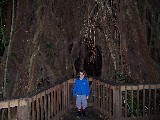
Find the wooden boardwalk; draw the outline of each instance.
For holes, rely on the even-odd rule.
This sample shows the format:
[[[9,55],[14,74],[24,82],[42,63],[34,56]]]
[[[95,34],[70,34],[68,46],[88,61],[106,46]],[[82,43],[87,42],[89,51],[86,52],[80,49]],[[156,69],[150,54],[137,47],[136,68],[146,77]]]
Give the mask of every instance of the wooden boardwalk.
[[[85,118],[82,117],[78,120],[125,120],[133,120],[137,119],[142,120],[140,119],[151,120],[159,120],[160,116],[160,84],[119,84],[107,83],[103,81],[93,79],[91,89],[91,96],[88,101],[88,106],[91,106],[86,109],[86,113],[87,117]],[[0,119],[2,118],[10,120],[16,119],[21,120],[31,120],[29,119],[36,120],[77,120],[77,111],[74,107],[75,107],[75,101],[71,93],[73,86],[73,79],[65,81],[61,81],[53,86],[49,86],[49,88],[30,94],[26,94],[25,96],[21,96],[2,100],[0,102]]]
[[[80,119],[76,117],[77,115],[77,110],[75,109],[73,109],[70,111],[64,116],[63,116],[62,120],[104,120],[99,113],[95,111],[92,107],[88,107],[87,109],[86,107],[86,116],[88,117],[85,118],[81,117]]]

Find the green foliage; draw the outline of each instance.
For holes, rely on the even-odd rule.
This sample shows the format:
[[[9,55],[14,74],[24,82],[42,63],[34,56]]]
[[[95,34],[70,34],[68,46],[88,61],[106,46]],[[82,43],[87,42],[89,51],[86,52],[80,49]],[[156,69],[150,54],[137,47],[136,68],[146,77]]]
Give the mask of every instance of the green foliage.
[[[0,56],[2,56],[4,52],[5,48],[5,46],[9,43],[6,41],[8,41],[6,37],[6,25],[7,11],[7,0],[4,0],[0,1]]]
[[[53,47],[52,43],[47,43],[46,46],[47,49],[51,49]]]
[[[125,105],[126,103],[127,111],[127,115],[125,116],[131,117],[131,115],[136,116],[137,116],[139,110],[139,115],[142,116],[143,114],[143,91],[139,91],[139,100],[138,102],[137,99],[137,91],[135,91],[133,92],[133,96],[132,95],[131,89],[130,91],[127,91],[127,100],[125,100],[125,93],[123,90],[122,95],[122,110],[124,115],[125,113]],[[139,101],[139,106],[138,108],[137,104]],[[133,102],[132,100],[132,96],[133,98]]]
[[[5,49],[1,41],[0,44],[0,56],[4,56],[3,55]]]
[[[115,80],[116,78],[117,82],[121,82],[126,83],[131,82],[131,81],[128,75],[124,73],[118,72],[115,74]]]

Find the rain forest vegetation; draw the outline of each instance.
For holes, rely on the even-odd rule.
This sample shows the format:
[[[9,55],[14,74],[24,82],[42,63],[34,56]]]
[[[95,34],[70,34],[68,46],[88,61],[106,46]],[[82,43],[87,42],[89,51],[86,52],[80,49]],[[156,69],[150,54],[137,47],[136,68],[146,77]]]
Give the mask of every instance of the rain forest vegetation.
[[[0,2],[0,57],[2,57],[6,46],[7,46],[8,42],[6,41],[8,41],[6,35],[6,26],[7,12],[7,0],[3,0],[1,1]]]

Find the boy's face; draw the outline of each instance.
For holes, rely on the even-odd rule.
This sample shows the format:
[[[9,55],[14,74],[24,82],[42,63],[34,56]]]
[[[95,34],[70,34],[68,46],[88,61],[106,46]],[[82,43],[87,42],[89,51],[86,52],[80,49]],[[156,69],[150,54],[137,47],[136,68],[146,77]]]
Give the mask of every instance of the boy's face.
[[[83,72],[80,72],[80,77],[84,77],[84,76]]]

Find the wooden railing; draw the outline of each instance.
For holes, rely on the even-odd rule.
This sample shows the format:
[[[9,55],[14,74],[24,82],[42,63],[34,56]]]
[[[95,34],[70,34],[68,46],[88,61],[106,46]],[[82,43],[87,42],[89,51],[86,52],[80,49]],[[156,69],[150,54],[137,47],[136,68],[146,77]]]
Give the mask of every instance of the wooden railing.
[[[123,84],[118,84],[108,83],[95,79],[89,78],[91,94],[89,100],[89,106],[93,106],[94,109],[100,112],[104,119],[111,120],[131,120],[136,119],[155,120],[159,120],[160,116],[160,84],[148,84],[144,85],[140,84],[135,85]],[[55,85],[43,91],[30,96],[13,99],[6,99],[0,102],[0,117],[3,116],[3,120],[60,120],[67,111],[75,106],[74,100],[72,95],[72,91],[74,79],[69,80],[65,81]]]
[[[93,87],[93,98],[92,96],[93,102],[93,107],[101,113],[105,119],[110,120],[133,120],[137,119],[142,120],[142,119],[147,120],[159,120],[160,116],[160,84],[148,84],[144,85],[140,84],[135,85],[123,84],[118,84],[106,83],[99,80],[94,80],[92,81]]]
[[[21,120],[59,120],[64,115],[67,110],[72,108],[73,107],[72,102],[73,104],[71,96],[72,92],[71,89],[73,85],[73,79],[72,79],[61,83],[54,86],[35,95],[31,95],[30,97],[23,97],[19,99],[8,99],[1,101],[0,102],[0,112],[1,110],[0,116],[3,117],[4,120],[12,120],[16,119]]]

